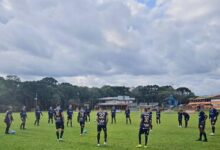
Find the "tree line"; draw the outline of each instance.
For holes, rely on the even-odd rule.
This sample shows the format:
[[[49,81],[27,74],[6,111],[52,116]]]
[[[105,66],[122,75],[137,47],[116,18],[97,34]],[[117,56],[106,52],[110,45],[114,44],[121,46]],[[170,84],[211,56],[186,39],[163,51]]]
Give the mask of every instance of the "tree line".
[[[69,104],[73,104],[74,106],[78,106],[82,105],[86,103],[92,108],[98,103],[98,99],[104,97],[113,97],[121,95],[126,95],[135,98],[137,103],[146,103],[157,102],[161,105],[168,96],[173,95],[179,102],[179,104],[187,103],[189,98],[195,97],[194,93],[186,87],[182,87],[175,89],[171,86],[163,86],[153,85],[139,86],[131,88],[124,86],[112,86],[106,85],[100,88],[96,87],[90,87],[73,85],[69,83],[60,83],[55,79],[51,77],[46,77],[40,80],[36,81],[26,81],[22,82],[18,76],[14,75],[9,75],[5,77],[0,77],[0,111],[5,111],[9,105],[13,106],[18,111],[22,106],[26,106],[29,111],[36,107],[36,102],[42,108],[40,109],[47,110],[49,106],[54,106],[59,102],[65,109]]]

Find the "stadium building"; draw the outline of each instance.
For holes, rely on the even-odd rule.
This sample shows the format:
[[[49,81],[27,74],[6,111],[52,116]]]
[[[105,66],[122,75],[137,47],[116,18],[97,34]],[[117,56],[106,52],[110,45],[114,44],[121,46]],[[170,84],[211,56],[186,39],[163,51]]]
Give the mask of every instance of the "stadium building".
[[[199,106],[203,107],[205,109],[209,109],[212,104],[216,109],[220,109],[220,95],[215,95],[217,96],[201,97],[193,98],[189,99],[189,102],[187,106],[188,109],[195,109]]]
[[[136,98],[132,98],[128,96],[118,96],[116,97],[109,97],[99,98],[99,104],[98,102],[97,106],[100,107],[107,109],[111,109],[114,105],[114,107],[119,110],[124,110],[127,106],[131,106],[132,107],[134,103],[135,99]]]

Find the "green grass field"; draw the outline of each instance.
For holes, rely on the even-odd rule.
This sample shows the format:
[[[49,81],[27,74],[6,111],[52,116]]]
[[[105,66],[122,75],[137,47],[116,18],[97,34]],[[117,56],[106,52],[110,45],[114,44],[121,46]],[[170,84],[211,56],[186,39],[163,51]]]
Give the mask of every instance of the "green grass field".
[[[64,142],[57,142],[55,134],[55,125],[47,125],[47,114],[45,111],[39,127],[33,125],[34,119],[34,113],[29,113],[26,127],[28,129],[24,131],[19,129],[20,121],[18,113],[14,114],[14,121],[11,128],[17,132],[16,135],[4,135],[5,124],[3,122],[4,114],[0,114],[0,118],[1,122],[0,127],[0,150],[70,150],[96,150],[100,149],[117,150],[134,150],[138,148],[134,147],[138,144],[138,140],[139,120],[140,112],[132,112],[131,115],[132,121],[132,125],[126,125],[124,113],[117,113],[117,124],[108,124],[108,145],[106,146],[96,147],[96,124],[95,119],[96,117],[95,112],[92,112],[91,117],[91,124],[86,123],[86,128],[88,132],[85,136],[80,136],[80,130],[79,125],[76,121],[76,112],[74,115],[74,127],[72,128],[65,126]],[[162,125],[156,125],[155,120],[155,114],[154,112],[153,121],[153,130],[149,136],[149,140],[148,149],[153,150],[220,150],[220,131],[219,122],[217,122],[216,127],[217,132],[215,136],[208,136],[211,130],[209,121],[207,119],[207,125],[206,130],[208,137],[208,143],[194,141],[198,138],[197,119],[197,114],[192,114],[189,124],[189,128],[178,128],[177,117],[177,113],[169,114],[162,113],[162,119],[161,117]],[[103,142],[103,132],[101,135],[101,145]]]

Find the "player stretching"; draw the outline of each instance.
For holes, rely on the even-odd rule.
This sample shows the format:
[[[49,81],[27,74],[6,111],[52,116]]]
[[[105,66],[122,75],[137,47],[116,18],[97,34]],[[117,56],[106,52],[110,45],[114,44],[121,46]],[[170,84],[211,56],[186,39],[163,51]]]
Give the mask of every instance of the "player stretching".
[[[182,127],[182,123],[183,115],[183,111],[181,110],[179,110],[178,115],[178,119],[179,127]]]
[[[40,119],[41,115],[42,117],[43,115],[38,105],[35,111],[35,115],[36,119],[34,125],[40,126],[39,125]]]
[[[218,114],[217,110],[212,106],[214,105],[211,105],[211,108],[209,110],[209,118],[211,123],[212,129],[212,133],[209,135],[213,135],[211,136],[215,135],[215,125],[217,120]]]
[[[4,121],[6,125],[5,134],[9,134],[9,130],[12,122],[13,120],[12,112],[12,108],[13,107],[9,106],[7,111],[6,112]]]
[[[21,131],[23,128],[23,130],[27,129],[25,128],[27,116],[26,110],[25,106],[24,106],[21,111],[20,113],[20,117],[22,122],[20,126]]]
[[[130,111],[129,107],[127,105],[125,112],[126,120],[126,124],[128,124],[128,119],[131,125]]]
[[[48,111],[48,124],[52,123],[53,125],[53,119],[54,111],[52,107],[50,107]]]
[[[207,116],[203,110],[201,109],[200,108],[199,117],[199,127],[198,125],[199,129],[199,134],[200,132],[199,139],[196,141],[202,141],[202,137],[203,136],[204,136],[204,140],[203,141],[206,142],[208,141],[207,138],[205,130],[205,127]]]
[[[70,124],[71,128],[72,126],[72,122],[73,110],[72,105],[69,105],[69,108],[67,110],[67,128],[70,122]]]
[[[108,114],[105,110],[104,112],[100,106],[99,111],[97,114],[97,133],[98,131],[97,138],[97,146],[100,146],[100,134],[103,129],[104,135],[104,145],[108,144],[107,143],[107,128],[108,118]]]
[[[54,118],[56,125],[56,132],[57,140],[59,141],[63,141],[64,127],[64,117],[63,112],[60,106],[61,105],[57,105],[56,109],[54,111]]]
[[[139,145],[135,147],[140,148],[142,147],[141,142],[141,135],[144,134],[145,136],[145,141],[144,148],[147,148],[148,138],[150,126],[150,113],[149,113],[147,108],[145,108],[143,113],[141,115],[141,119],[139,133]]]
[[[160,121],[161,116],[161,112],[159,108],[157,108],[156,113],[156,123],[159,124],[161,123],[161,119]]]
[[[116,108],[114,107],[112,107],[111,112],[111,122],[113,125],[113,122],[116,123]]]
[[[183,114],[185,122],[185,128],[189,127],[188,126],[188,122],[190,118],[190,115],[185,111],[184,110]]]
[[[80,131],[80,135],[83,135],[83,133],[85,125],[85,112],[82,108],[78,113],[78,117],[77,118],[78,122],[80,125],[81,130]]]

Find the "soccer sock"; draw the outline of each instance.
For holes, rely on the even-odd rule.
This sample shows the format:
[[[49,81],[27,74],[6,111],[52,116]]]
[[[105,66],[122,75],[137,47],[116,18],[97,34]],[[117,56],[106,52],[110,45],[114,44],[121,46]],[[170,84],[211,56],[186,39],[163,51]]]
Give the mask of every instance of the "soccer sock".
[[[139,144],[141,144],[141,134],[139,132]]]
[[[83,127],[81,127],[81,134],[83,134]]]
[[[60,136],[60,138],[63,138],[64,131],[62,129]]]
[[[199,138],[201,141],[202,137],[202,132],[200,132],[200,136]]]
[[[97,136],[97,141],[99,145],[100,142],[100,133],[98,133]]]
[[[23,129],[25,129],[25,124],[27,123],[23,123]]]
[[[145,135],[145,147],[147,145],[148,139],[148,135],[146,133]]]
[[[68,127],[69,121],[68,119],[67,123],[67,127]]]
[[[130,125],[131,123],[131,119],[129,117]]]
[[[72,128],[72,121],[70,123]]]
[[[20,129],[22,129],[23,122],[22,124],[21,122]]]
[[[56,131],[56,134],[58,140],[59,138],[59,131]]]
[[[212,126],[212,132],[215,133],[215,126]]]
[[[204,137],[204,140],[207,140],[207,137],[205,132],[203,133]]]
[[[107,142],[107,131],[104,131],[104,141]]]

